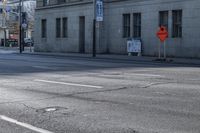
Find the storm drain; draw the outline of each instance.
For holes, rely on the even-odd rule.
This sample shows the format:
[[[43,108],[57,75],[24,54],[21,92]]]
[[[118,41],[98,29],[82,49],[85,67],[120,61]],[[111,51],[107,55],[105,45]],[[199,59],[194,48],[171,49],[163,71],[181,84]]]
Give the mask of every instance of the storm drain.
[[[52,107],[49,107],[38,109],[35,111],[39,113],[44,113],[53,112],[61,110],[67,110],[68,108],[56,106]]]

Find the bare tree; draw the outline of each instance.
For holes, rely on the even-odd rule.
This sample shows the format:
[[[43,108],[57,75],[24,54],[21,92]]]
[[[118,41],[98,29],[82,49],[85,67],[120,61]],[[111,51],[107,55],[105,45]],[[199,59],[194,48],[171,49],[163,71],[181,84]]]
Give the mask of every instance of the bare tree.
[[[27,14],[27,18],[28,24],[30,29],[33,29],[33,27],[35,15],[36,2],[34,1],[25,1],[24,4],[24,10]]]

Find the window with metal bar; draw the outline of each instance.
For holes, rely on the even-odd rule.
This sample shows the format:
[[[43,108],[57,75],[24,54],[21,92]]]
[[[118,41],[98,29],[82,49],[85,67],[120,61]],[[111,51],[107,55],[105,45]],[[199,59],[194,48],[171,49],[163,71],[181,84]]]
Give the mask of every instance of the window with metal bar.
[[[166,27],[167,31],[168,29],[168,11],[160,11],[159,14],[159,27],[162,26]]]
[[[66,0],[57,0],[57,4],[62,4],[66,3]]]
[[[123,36],[124,38],[129,37],[130,37],[130,14],[123,14]]]
[[[68,18],[66,17],[65,16],[62,20],[62,35],[64,38],[68,37]]]
[[[61,19],[60,18],[56,18],[56,38],[60,38],[61,36]]]
[[[46,38],[47,36],[47,28],[46,30],[47,26],[47,20],[46,19],[42,19],[41,22],[41,36],[42,38]]]
[[[140,38],[141,36],[141,13],[134,13],[133,16],[133,37],[136,38]]]
[[[182,10],[173,10],[172,13],[172,37],[175,38],[181,38],[182,36]]]
[[[49,5],[49,0],[43,0],[43,6],[45,6]]]

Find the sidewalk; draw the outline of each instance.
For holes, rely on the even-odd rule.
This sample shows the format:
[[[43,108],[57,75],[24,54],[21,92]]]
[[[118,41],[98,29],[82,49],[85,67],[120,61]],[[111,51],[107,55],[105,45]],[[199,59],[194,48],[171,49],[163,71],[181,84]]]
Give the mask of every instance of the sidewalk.
[[[157,57],[139,56],[128,56],[128,54],[126,55],[107,54],[106,54],[97,54],[95,58],[98,59],[107,59],[114,60],[129,61],[146,62],[152,62],[165,63],[182,64],[196,65],[200,65],[200,59],[186,58],[168,58],[167,61],[156,61]],[[52,56],[72,57],[85,58],[93,58],[92,55],[93,54],[89,54],[71,53],[64,53],[46,52],[31,52],[29,47],[27,47],[26,47],[24,52],[23,50],[23,54],[39,55]],[[0,53],[13,53],[17,54],[19,53],[19,49],[17,48],[4,48],[0,47]]]
[[[98,59],[107,59],[114,60],[129,61],[146,62],[152,62],[165,63],[182,64],[196,65],[200,65],[200,59],[181,58],[168,58],[167,61],[156,61],[158,57],[141,56],[129,56],[127,55],[129,54],[125,55],[109,54],[97,54],[95,58]],[[24,52],[24,54],[42,55],[51,56],[73,57],[84,58],[93,58],[92,55],[93,54],[88,54],[72,53],[58,53],[52,52],[54,53],[46,52]]]

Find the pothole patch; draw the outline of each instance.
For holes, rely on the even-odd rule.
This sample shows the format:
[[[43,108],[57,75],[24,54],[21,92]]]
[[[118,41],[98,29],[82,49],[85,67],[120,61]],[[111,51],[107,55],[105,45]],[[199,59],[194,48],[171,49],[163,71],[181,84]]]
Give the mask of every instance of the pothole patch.
[[[45,111],[48,112],[52,112],[57,110],[57,108],[46,108]]]
[[[55,112],[58,111],[63,110],[67,110],[68,108],[56,106],[52,107],[49,107],[38,109],[37,108],[36,112],[41,113]]]

